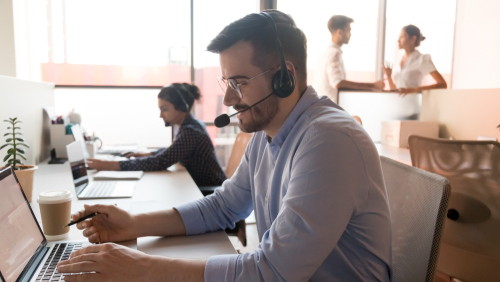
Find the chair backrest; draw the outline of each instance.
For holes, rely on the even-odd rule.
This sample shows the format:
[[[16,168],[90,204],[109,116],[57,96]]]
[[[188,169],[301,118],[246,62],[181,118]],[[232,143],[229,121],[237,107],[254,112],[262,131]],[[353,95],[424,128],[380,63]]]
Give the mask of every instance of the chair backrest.
[[[415,136],[409,136],[409,143],[412,165],[445,176],[449,181],[453,189],[450,199],[448,217],[443,233],[438,270],[451,276],[471,282],[478,281],[500,281],[500,153],[500,143],[493,141],[469,141],[438,139]]]
[[[245,152],[246,147],[248,143],[253,135],[254,134],[248,133],[240,132],[236,137],[228,162],[226,169],[226,177],[231,178],[234,173],[239,165],[242,158]]]
[[[388,158],[380,156],[381,162],[391,215],[392,231],[392,248],[393,282],[433,281],[439,250],[440,240],[447,208],[448,198],[450,194],[450,185],[446,178],[404,164]]]

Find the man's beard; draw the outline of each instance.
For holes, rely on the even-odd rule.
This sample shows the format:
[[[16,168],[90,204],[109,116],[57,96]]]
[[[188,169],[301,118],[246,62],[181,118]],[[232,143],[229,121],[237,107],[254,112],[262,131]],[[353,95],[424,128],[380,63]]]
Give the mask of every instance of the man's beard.
[[[246,133],[250,133],[264,130],[267,125],[274,119],[278,112],[279,108],[279,98],[273,94],[267,101],[263,101],[261,104],[254,107],[250,109],[252,118],[249,122],[243,123],[241,119],[238,125],[241,131]],[[241,110],[248,107],[239,107]]]

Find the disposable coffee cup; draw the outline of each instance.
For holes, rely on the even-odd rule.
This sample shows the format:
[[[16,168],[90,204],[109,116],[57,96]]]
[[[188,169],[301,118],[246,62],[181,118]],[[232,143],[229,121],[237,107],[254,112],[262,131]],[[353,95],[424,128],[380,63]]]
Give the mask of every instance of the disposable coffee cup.
[[[69,191],[47,191],[39,194],[38,201],[42,219],[42,224],[44,233],[47,240],[52,241],[62,240],[68,238],[70,228],[65,226],[70,222],[71,212],[71,204],[72,196]]]

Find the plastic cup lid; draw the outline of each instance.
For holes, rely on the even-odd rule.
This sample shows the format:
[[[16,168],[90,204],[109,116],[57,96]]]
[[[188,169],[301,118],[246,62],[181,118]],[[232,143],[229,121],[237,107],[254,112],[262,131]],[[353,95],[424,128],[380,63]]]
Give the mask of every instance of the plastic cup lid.
[[[45,191],[40,193],[37,202],[41,204],[54,204],[66,202],[71,200],[73,195],[69,192],[71,191],[62,190],[59,190],[55,191]]]

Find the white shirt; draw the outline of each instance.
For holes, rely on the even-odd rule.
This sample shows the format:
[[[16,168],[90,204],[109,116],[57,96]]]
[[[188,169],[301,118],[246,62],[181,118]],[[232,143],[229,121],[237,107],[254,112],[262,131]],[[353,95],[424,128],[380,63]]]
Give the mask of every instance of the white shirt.
[[[314,87],[317,91],[325,96],[329,97],[332,101],[337,102],[337,92],[336,85],[346,78],[346,73],[342,56],[342,52],[339,46],[335,42],[330,42],[330,43],[319,60],[317,66],[316,70],[314,74]]]
[[[402,69],[400,63],[397,64],[394,69],[393,77],[397,88],[415,88],[421,86],[424,76],[436,70],[434,65],[429,54],[421,54],[418,50],[414,50],[409,56]]]

